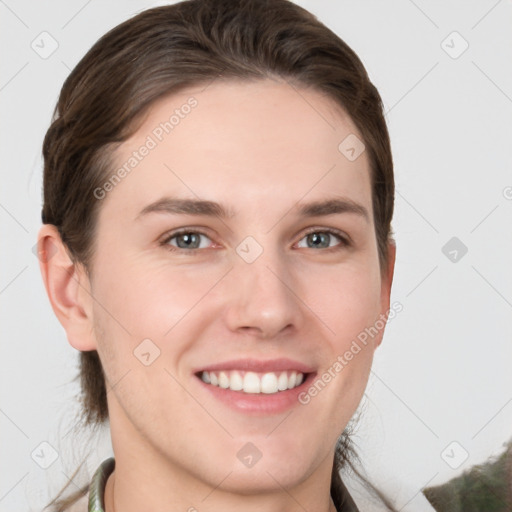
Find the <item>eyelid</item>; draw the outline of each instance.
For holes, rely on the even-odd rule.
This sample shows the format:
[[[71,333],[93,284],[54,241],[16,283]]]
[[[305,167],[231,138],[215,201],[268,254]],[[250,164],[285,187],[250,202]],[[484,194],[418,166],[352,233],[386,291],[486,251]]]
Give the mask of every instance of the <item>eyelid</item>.
[[[352,238],[345,232],[335,228],[324,226],[314,226],[301,233],[301,236],[297,242],[300,242],[303,238],[312,233],[326,233],[337,236],[340,240],[340,243],[332,247],[325,248],[321,249],[325,252],[330,250],[334,250],[338,247],[347,247],[352,245]],[[191,233],[205,236],[211,240],[214,245],[218,245],[208,233],[208,229],[204,227],[187,226],[189,227],[179,228],[169,231],[160,238],[159,244],[168,248],[170,240],[182,234]],[[191,249],[184,249],[170,245],[172,252],[195,253],[204,249],[193,248]]]
[[[326,233],[333,234],[339,237],[344,243],[348,244],[352,244],[352,240],[350,236],[345,232],[336,228],[329,227],[316,226],[308,229],[302,235],[301,241],[304,236],[313,233]]]
[[[208,233],[208,229],[204,227],[200,227],[188,226],[189,227],[179,228],[170,231],[166,233],[159,238],[159,244],[163,246],[168,246],[169,241],[174,238],[182,234],[186,234],[191,233],[200,235],[204,236],[208,238],[216,245],[217,245],[212,239],[212,238]],[[194,252],[200,249],[182,249],[178,247],[171,246],[174,250],[178,251],[187,252]]]
[[[335,228],[328,227],[324,227],[316,226],[317,227],[308,228],[308,230],[302,233],[301,237],[297,243],[303,240],[303,238],[313,233],[326,233],[330,235],[333,235],[339,239],[339,243],[331,247],[323,248],[319,250],[317,248],[312,250],[327,253],[335,252],[335,251],[348,248],[353,246],[353,243],[351,237],[343,231]],[[300,248],[303,249],[309,249],[307,248]]]

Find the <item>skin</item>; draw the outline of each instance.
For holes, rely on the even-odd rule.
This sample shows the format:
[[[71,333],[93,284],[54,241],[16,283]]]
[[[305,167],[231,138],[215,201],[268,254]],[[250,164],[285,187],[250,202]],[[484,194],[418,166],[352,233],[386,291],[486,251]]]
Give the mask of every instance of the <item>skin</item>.
[[[360,135],[349,117],[328,98],[311,89],[295,89],[283,81],[266,80],[249,83],[216,81],[206,88],[197,86],[154,103],[138,132],[116,150],[115,161],[120,167],[162,121],[194,95],[199,104],[102,200],[91,275],[71,262],[54,226],[44,225],[39,234],[39,251],[52,251],[53,257],[41,260],[41,270],[51,304],[72,346],[78,350],[97,350],[106,373],[111,434],[117,468],[107,482],[106,512],[159,511],[259,511],[334,510],[329,491],[335,443],[359,404],[367,382],[375,349],[382,341],[382,329],[312,401],[277,414],[246,414],[214,399],[192,371],[200,366],[238,358],[270,359],[284,356],[312,365],[320,376],[348,349],[356,336],[389,310],[396,247],[389,243],[389,266],[380,270],[373,218],[369,164],[366,152],[351,162],[337,148],[348,134]],[[233,210],[228,218],[154,213],[135,218],[144,207],[166,195],[216,201]],[[347,198],[367,208],[369,219],[349,212],[321,217],[299,217],[295,211],[297,204],[334,197]],[[186,227],[202,231],[200,249],[176,252],[178,240],[160,243],[174,229]],[[261,255],[250,265],[236,253],[237,246],[249,235],[264,249]],[[148,337],[159,348],[160,356],[147,367],[132,352]],[[308,242],[307,228],[319,233],[335,228],[351,238],[348,246],[335,236],[326,235],[326,248]],[[249,441],[261,451],[262,458],[249,469],[237,457],[237,452]]]

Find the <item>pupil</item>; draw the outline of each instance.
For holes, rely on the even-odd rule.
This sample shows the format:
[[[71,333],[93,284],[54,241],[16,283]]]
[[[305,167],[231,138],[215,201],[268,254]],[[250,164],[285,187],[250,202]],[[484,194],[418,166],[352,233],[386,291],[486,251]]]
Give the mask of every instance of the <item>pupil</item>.
[[[185,242],[184,246],[187,247],[191,247],[189,246],[194,245],[195,248],[194,241],[194,239],[197,243],[198,238],[196,234],[190,233],[185,233],[178,237],[178,246],[180,246],[180,240],[184,240]]]
[[[326,243],[322,244],[321,237],[324,236],[324,242],[327,234],[322,234],[314,233],[310,235],[310,239],[316,247],[317,246],[322,245],[324,247],[328,247],[328,240]],[[320,244],[319,244],[315,242],[320,242]]]

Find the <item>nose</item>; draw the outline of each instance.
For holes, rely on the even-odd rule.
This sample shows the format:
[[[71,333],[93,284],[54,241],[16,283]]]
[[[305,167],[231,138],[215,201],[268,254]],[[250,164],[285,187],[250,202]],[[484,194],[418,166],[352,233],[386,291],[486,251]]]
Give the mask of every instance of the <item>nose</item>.
[[[300,329],[303,319],[302,307],[303,303],[298,294],[298,284],[290,271],[289,265],[281,258],[267,249],[253,263],[248,263],[237,256],[233,270],[230,274],[230,279],[226,286],[227,300],[226,321],[230,330],[234,332],[254,334],[258,338],[267,339],[274,338],[285,332]]]

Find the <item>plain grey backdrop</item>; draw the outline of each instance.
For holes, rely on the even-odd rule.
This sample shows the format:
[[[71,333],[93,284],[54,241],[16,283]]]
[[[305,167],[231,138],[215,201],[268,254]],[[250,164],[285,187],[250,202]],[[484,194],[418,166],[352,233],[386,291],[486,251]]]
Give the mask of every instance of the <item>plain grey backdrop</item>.
[[[424,486],[442,483],[503,450],[503,443],[512,438],[512,9],[511,0],[450,1],[402,0],[297,0],[346,41],[360,56],[385,103],[395,163],[396,199],[393,227],[396,233],[397,255],[392,300],[403,304],[403,311],[388,324],[362,405],[356,440],[368,477],[395,498],[396,507],[406,512],[432,510],[420,493]],[[23,0],[0,0],[0,34],[2,57],[0,64],[1,156],[0,219],[1,226],[0,319],[2,329],[0,411],[0,511],[38,510],[63,486],[83,457],[88,456],[86,469],[76,479],[76,485],[87,479],[112,449],[107,430],[90,439],[71,430],[76,413],[78,352],[71,348],[49,305],[33,250],[40,225],[42,167],[41,146],[61,86],[70,71],[100,35],[137,12],[166,2],[80,0],[39,2]],[[365,510],[374,510],[355,486],[355,497]]]

